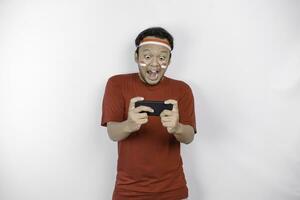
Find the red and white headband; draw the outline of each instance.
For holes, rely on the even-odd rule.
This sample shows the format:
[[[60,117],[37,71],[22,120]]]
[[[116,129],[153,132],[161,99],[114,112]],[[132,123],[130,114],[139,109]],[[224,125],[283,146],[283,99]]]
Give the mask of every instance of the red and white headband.
[[[144,38],[141,42],[138,47],[148,44],[154,44],[166,47],[167,48],[171,51],[172,50],[169,43],[166,41],[162,39],[158,38]]]

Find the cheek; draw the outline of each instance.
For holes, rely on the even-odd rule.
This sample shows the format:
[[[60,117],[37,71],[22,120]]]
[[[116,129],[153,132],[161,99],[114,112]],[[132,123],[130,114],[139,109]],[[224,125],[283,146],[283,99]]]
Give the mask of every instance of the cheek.
[[[166,69],[167,68],[167,64],[166,63],[162,63],[161,66],[161,68]]]
[[[139,63],[140,66],[142,67],[146,67],[147,65],[145,62],[140,60]]]
[[[169,59],[167,57],[166,59],[159,61],[159,63],[162,68],[166,68],[167,67],[169,63]]]
[[[166,61],[164,61],[160,63],[160,65],[162,69],[166,69],[168,66],[168,62]]]

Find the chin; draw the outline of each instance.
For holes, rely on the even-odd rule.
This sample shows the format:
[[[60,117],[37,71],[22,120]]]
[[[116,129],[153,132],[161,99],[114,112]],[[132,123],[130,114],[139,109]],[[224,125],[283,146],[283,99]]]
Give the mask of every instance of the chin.
[[[152,82],[146,81],[148,85],[156,85],[160,82],[159,81],[153,82],[154,81],[150,81]]]
[[[161,81],[162,77],[161,77],[156,80],[151,80],[147,78],[146,79],[147,84],[151,85],[155,85],[159,83]]]

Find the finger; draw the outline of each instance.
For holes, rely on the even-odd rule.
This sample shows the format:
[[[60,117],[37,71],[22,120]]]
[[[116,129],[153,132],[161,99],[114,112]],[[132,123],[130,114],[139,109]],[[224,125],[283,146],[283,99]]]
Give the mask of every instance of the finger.
[[[163,110],[160,115],[162,117],[168,116],[172,115],[172,111],[168,110]]]
[[[172,132],[173,128],[171,127],[167,127],[167,131],[170,133],[173,133],[173,130]]]
[[[147,119],[148,117],[147,113],[134,113],[131,115],[131,119],[136,122],[141,119]]]
[[[143,119],[148,117],[147,113],[137,113],[135,114],[137,119]]]
[[[173,127],[173,123],[171,122],[164,122],[161,124],[165,127]]]
[[[148,122],[148,118],[144,118],[146,119],[140,119],[135,122],[138,124],[144,124]]]
[[[172,117],[162,117],[161,120],[163,122],[169,122],[173,121],[174,118]]]
[[[137,113],[144,111],[149,112],[154,112],[154,111],[151,107],[145,106],[138,106],[140,107],[136,107],[133,111],[136,113]]]
[[[178,102],[177,101],[173,99],[168,99],[170,100],[167,100],[163,103],[168,104],[173,104],[173,109],[171,110],[176,111],[178,110]]]
[[[144,98],[142,97],[138,97],[140,96],[132,98],[131,99],[129,105],[129,110],[133,110],[135,107],[135,102],[144,100]]]

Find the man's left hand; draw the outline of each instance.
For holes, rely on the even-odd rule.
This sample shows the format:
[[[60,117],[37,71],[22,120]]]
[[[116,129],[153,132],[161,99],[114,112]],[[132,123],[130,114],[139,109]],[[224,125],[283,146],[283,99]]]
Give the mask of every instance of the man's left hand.
[[[163,102],[166,104],[173,104],[173,108],[170,112],[170,110],[166,110],[162,111],[160,115],[162,124],[165,128],[166,127],[169,133],[173,134],[178,131],[178,130],[180,127],[179,119],[179,115],[178,104],[176,100],[170,99]]]

